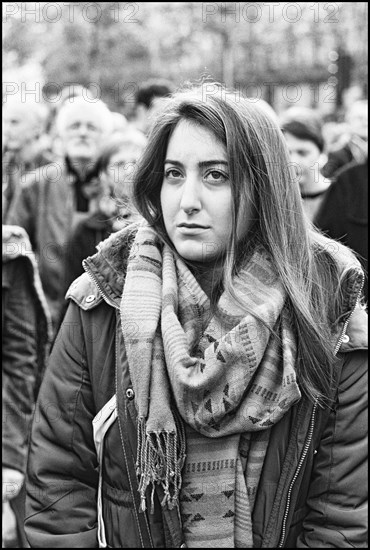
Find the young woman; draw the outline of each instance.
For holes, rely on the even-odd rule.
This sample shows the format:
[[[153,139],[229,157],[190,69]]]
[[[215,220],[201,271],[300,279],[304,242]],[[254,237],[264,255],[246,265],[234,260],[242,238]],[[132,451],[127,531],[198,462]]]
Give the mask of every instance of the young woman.
[[[364,274],[350,250],[323,237],[305,222],[298,186],[288,168],[290,163],[283,135],[267,114],[254,103],[236,98],[224,90],[211,95],[203,88],[173,96],[159,115],[137,171],[134,189],[137,207],[145,222],[134,224],[110,237],[84,265],[87,272],[69,288],[70,305],[54,347],[35,416],[28,466],[26,530],[32,547],[213,547],[366,547],[366,373],[366,314],[360,303]]]

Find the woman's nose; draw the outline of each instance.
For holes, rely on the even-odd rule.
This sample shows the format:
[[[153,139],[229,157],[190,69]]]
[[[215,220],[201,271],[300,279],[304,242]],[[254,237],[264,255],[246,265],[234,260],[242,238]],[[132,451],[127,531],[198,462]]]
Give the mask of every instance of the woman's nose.
[[[191,175],[186,178],[186,180],[183,185],[182,190],[182,194],[180,206],[187,214],[194,211],[199,211],[201,208],[201,194],[200,184],[197,177]]]

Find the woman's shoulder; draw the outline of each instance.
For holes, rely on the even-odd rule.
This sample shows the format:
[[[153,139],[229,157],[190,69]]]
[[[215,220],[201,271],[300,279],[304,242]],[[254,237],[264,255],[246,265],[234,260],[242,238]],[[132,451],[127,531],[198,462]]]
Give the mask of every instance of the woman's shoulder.
[[[71,300],[75,303],[82,309],[86,311],[94,308],[104,299],[98,287],[89,276],[87,273],[84,273],[72,282],[64,298],[67,300]]]
[[[358,305],[353,312],[349,320],[345,336],[341,345],[340,352],[345,353],[349,353],[353,351],[364,350],[368,350],[368,316],[364,307]]]

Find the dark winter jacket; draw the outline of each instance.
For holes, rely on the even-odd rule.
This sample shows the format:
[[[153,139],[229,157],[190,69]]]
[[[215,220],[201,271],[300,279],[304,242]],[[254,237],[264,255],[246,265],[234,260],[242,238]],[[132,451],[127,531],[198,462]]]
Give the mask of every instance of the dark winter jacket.
[[[178,510],[161,509],[161,487],[156,488],[154,514],[139,512],[139,496],[135,465],[136,457],[136,409],[122,333],[119,310],[130,238],[124,243],[120,231],[107,240],[96,255],[85,261],[86,273],[73,283],[68,293],[70,305],[54,346],[48,372],[41,389],[33,430],[28,467],[26,532],[32,547],[97,547],[98,462],[93,440],[93,419],[116,392],[118,418],[109,429],[104,442],[103,463],[102,505],[108,546],[118,548],[185,548]],[[343,322],[337,344],[339,360],[335,404],[331,409],[322,409],[303,397],[273,429],[253,512],[254,547],[270,548],[279,547],[367,547],[366,469],[367,447],[366,387],[367,365],[366,312],[355,307],[362,284],[363,274],[355,268],[346,279]]]
[[[2,466],[25,473],[31,420],[34,410],[37,395],[46,364],[51,336],[51,320],[30,242],[26,233],[22,228],[13,226],[3,226],[2,291],[2,402],[3,412],[2,435]],[[23,486],[18,494],[10,500],[10,505],[15,515],[17,527],[17,539],[9,543],[21,548],[28,547],[23,527],[25,491]],[[10,483],[6,491],[13,492],[14,488]]]

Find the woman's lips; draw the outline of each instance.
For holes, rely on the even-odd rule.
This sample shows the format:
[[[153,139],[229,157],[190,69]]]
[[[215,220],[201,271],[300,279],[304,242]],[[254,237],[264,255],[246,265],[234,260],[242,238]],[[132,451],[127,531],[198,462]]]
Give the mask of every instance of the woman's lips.
[[[182,234],[187,235],[196,235],[204,232],[208,230],[210,228],[207,226],[203,226],[195,224],[179,224],[177,227],[178,231]]]

